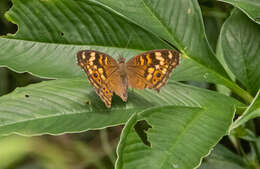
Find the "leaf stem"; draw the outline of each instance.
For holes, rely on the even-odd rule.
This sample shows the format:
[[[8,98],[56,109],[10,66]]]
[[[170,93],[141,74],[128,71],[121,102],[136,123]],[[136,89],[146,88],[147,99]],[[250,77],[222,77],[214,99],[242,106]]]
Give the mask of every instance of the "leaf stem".
[[[239,96],[248,104],[249,104],[253,101],[253,97],[246,91],[238,86],[236,83],[233,83],[227,86],[228,87],[233,91],[233,92]]]
[[[217,76],[219,80],[213,80],[211,81],[217,84],[220,84],[224,85],[230,89],[239,96],[248,104],[250,104],[252,102],[253,98],[248,92],[243,89],[237,84],[230,79],[222,75],[214,70],[211,70],[213,74],[214,72],[216,76]],[[201,65],[199,66],[205,67],[205,65],[203,65],[199,62],[193,59],[184,52],[186,51],[181,51],[182,53],[182,57],[189,59],[199,64]],[[219,81],[220,79],[221,81],[221,82]]]
[[[245,160],[247,164],[248,166],[250,162],[247,155],[244,151],[242,145],[241,147],[240,139],[233,135],[230,135],[229,138],[234,147],[238,154],[242,155]]]

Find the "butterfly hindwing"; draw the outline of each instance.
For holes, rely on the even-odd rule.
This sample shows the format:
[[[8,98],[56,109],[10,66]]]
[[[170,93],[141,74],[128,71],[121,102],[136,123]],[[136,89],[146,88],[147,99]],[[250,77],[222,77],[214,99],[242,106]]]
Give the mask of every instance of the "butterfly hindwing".
[[[112,76],[115,71],[118,71],[118,65],[116,61],[110,56],[101,52],[96,51],[92,50],[82,50],[77,53],[77,55],[78,65],[82,68],[83,68],[91,84],[95,87],[96,91],[96,92],[105,103],[107,107],[110,107],[113,94],[113,89],[109,82],[110,77]]]
[[[179,54],[177,51],[173,50],[161,49],[163,50],[154,50],[143,53],[136,56],[132,58],[127,62],[128,78],[128,82],[131,87],[138,89],[150,88],[158,91],[159,92],[161,87],[165,85],[168,80],[173,69],[174,68],[179,64]]]

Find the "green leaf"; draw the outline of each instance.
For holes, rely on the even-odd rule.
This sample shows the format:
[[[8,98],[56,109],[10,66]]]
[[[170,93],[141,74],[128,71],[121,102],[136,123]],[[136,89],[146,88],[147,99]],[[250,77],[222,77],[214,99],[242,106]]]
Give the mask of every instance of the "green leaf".
[[[104,0],[100,1],[80,0],[71,1],[67,0],[51,1],[27,0],[28,1],[17,0],[13,0],[13,7],[5,16],[14,23],[18,24],[18,32],[14,35],[9,35],[4,38],[0,38],[0,45],[2,48],[0,51],[0,64],[11,68],[16,71],[21,72],[27,71],[38,76],[50,78],[72,78],[84,75],[76,64],[75,54],[82,49],[93,49],[102,51],[116,57],[123,54],[127,59],[141,52],[157,48],[172,48],[171,45],[175,45],[178,49],[182,51],[182,63],[176,70],[174,76],[176,80],[192,80],[212,82],[226,85],[247,101],[250,102],[251,96],[228,78],[224,70],[215,57],[210,48],[206,39],[203,23],[199,6],[196,0],[184,0],[172,1],[170,6],[166,0],[149,2],[140,0],[132,1],[126,1]]]
[[[233,5],[238,8],[246,14],[247,14],[247,16],[257,23],[260,24],[260,2],[257,0],[218,0],[220,1],[232,4]]]
[[[14,7],[6,14],[7,18],[13,22],[18,24],[18,32],[14,35],[9,35],[4,38],[0,38],[0,64],[7,66],[19,72],[28,71],[35,75],[51,78],[72,78],[84,75],[76,63],[76,54],[79,50],[86,49],[92,49],[99,50],[114,56],[119,56],[127,45],[132,47],[128,51],[124,52],[126,56],[132,56],[145,50],[150,50],[156,48],[170,48],[167,44],[153,35],[138,26],[107,10],[100,6],[88,1],[70,1],[66,0],[54,1],[45,1],[31,0],[25,1],[17,0],[13,0]]]
[[[181,169],[194,168],[198,167],[203,157],[207,155],[213,146],[219,141],[221,137],[227,134],[228,129],[232,122],[233,115],[232,110],[233,108],[220,99],[221,95],[213,97],[210,96],[206,99],[218,100],[218,105],[211,104],[205,105],[201,105],[201,107],[191,107],[173,106],[153,108],[143,112],[138,115],[134,114],[126,124],[126,125],[122,132],[120,142],[117,149],[118,157],[116,164],[116,169],[130,169],[134,168],[139,169],[147,168],[152,169],[163,169],[176,168]],[[145,145],[135,131],[134,126],[139,119],[146,121],[151,127],[147,132],[147,140],[150,142],[151,146]]]
[[[119,4],[117,0],[100,0],[99,2],[121,14],[128,19],[136,23],[147,30],[153,33],[166,40],[177,47],[180,50],[188,57],[193,60],[204,66],[207,65],[207,68],[211,69],[219,73],[224,76],[226,75],[224,70],[215,57],[212,52],[206,39],[200,8],[196,0],[177,0],[173,1],[163,0],[158,1],[154,0],[134,0],[136,1],[121,0]]]
[[[248,102],[252,100],[251,96],[230,80],[226,74],[226,73],[214,55],[207,41],[200,9],[197,0],[177,0],[173,1],[163,0],[158,1],[154,0],[137,0],[133,1],[123,0],[119,2],[115,0],[100,0],[99,3],[116,12],[122,15],[129,20],[139,25],[145,29],[176,46],[183,54],[181,65],[176,69],[174,78],[177,80],[192,80],[212,82],[219,84],[223,84],[230,88],[243,98]]]
[[[161,91],[159,95],[156,91],[147,90],[141,91],[130,90],[127,104],[124,104],[122,100],[116,96],[113,97],[112,105],[112,109],[107,109],[104,104],[96,94],[94,90],[87,80],[73,79],[64,80],[60,79],[58,80],[46,81],[38,84],[34,84],[27,87],[19,88],[10,94],[0,98],[0,135],[7,135],[11,133],[19,133],[25,135],[36,135],[48,133],[51,134],[61,134],[67,132],[79,132],[91,129],[97,129],[120,124],[125,123],[133,112],[139,112],[151,107],[169,105],[178,105],[194,107],[200,107],[208,104],[211,102],[217,103],[214,98],[220,98],[227,104],[234,105],[240,105],[240,103],[233,99],[210,91],[177,83],[169,82]],[[224,113],[232,112],[232,110],[225,109]]]
[[[233,129],[245,123],[249,120],[260,116],[260,89],[259,89],[255,97],[252,102],[245,111],[232,125],[232,129]]]
[[[220,45],[222,49],[224,57],[226,61],[229,68],[240,82],[244,85],[251,94],[255,95],[260,86],[260,47],[259,49],[260,43],[260,26],[254,23],[249,19],[243,13],[236,9],[228,19],[227,19],[222,28],[220,36]]]
[[[26,135],[45,134],[45,133],[54,134],[61,134],[65,132],[78,132],[89,129],[95,129],[123,123],[127,119],[128,119],[131,113],[140,110],[143,104],[145,105],[146,101],[135,102],[134,100],[129,102],[135,105],[126,109],[122,102],[118,98],[113,100],[113,109],[106,109],[103,103],[87,81],[88,80],[77,80],[56,80],[48,81],[26,87],[16,89],[13,93],[0,98],[0,135],[6,135],[14,132]]]
[[[244,165],[243,160],[241,157],[234,153],[229,150],[220,144],[217,144],[213,151],[211,152],[210,156],[206,157],[205,161],[202,164],[199,168],[200,169],[219,169],[223,168],[232,169],[244,169],[245,163]]]

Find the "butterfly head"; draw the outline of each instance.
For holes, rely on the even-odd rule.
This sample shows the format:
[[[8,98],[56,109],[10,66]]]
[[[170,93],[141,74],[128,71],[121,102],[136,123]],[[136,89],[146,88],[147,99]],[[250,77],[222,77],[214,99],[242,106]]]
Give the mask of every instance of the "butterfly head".
[[[125,63],[125,58],[121,56],[118,58],[118,63],[120,64],[121,63]]]

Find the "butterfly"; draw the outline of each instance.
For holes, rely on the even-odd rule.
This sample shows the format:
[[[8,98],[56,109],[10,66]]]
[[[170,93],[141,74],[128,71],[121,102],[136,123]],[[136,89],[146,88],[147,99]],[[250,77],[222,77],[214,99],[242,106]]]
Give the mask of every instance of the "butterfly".
[[[152,50],[132,57],[129,61],[125,62],[125,58],[119,57],[117,61],[107,54],[98,51],[92,50],[82,50],[77,53],[77,58],[78,64],[85,72],[87,77],[90,82],[94,87],[97,93],[105,104],[107,108],[110,108],[113,94],[114,93],[122,98],[121,99],[125,102],[127,101],[129,87],[137,89],[144,89],[146,88],[153,89],[159,92],[161,87],[163,87],[167,82],[173,69],[179,64],[179,53],[175,50],[162,49],[160,50]]]

